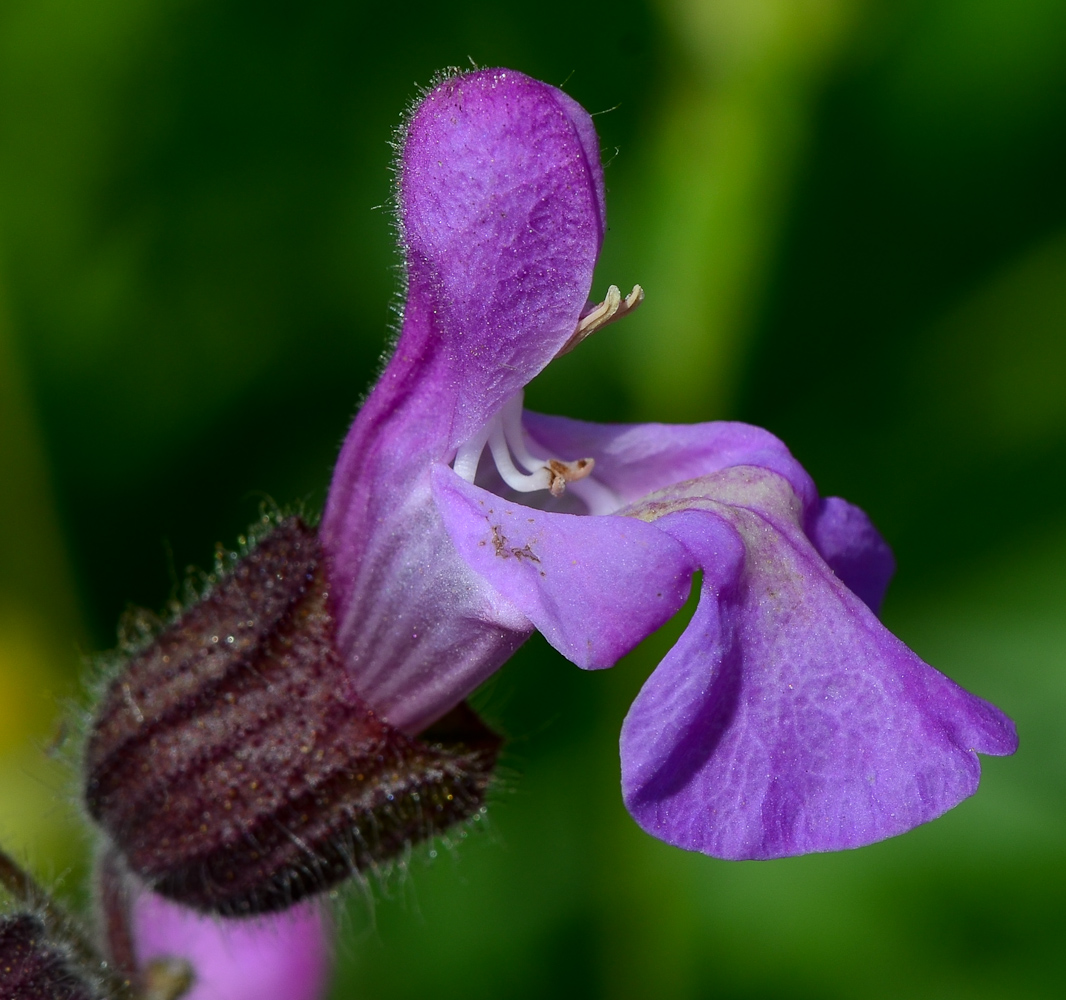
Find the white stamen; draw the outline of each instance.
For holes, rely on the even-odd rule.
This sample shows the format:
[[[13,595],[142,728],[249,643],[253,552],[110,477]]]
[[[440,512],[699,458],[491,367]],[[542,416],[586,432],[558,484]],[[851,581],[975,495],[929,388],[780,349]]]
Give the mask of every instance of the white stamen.
[[[528,447],[522,423],[522,415],[524,403],[524,389],[510,399],[501,410],[500,415],[507,444],[518,463],[531,473],[545,466],[550,460],[546,457],[533,454]]]
[[[481,430],[466,442],[460,446],[452,466],[454,471],[462,478],[470,483],[474,483],[480,458],[493,425],[493,421],[489,421]]]
[[[511,398],[500,411],[499,418],[507,448],[514,458],[532,474],[536,475],[546,471],[549,477],[549,489],[553,496],[560,496],[565,490],[567,483],[582,480],[592,472],[594,460],[590,458],[567,462],[557,459],[537,456],[530,451],[527,445],[522,420],[524,389]]]
[[[538,470],[528,475],[522,473],[515,466],[511,457],[501,420],[491,420],[492,427],[488,443],[498,472],[505,483],[517,492],[531,492],[552,488],[553,482],[549,469],[543,466]]]
[[[503,405],[496,415],[492,418],[472,437],[459,447],[452,465],[454,471],[468,482],[474,483],[484,447],[487,443],[498,473],[506,485],[519,492],[532,492],[548,489],[555,497],[562,495],[568,484],[584,480],[591,472],[595,463],[591,457],[568,461],[535,455],[529,448],[522,423],[524,392],[520,391]],[[518,464],[528,470],[528,474],[520,469]]]
[[[574,491],[593,515],[610,514],[624,505],[622,499],[610,488],[589,477],[595,464],[593,458],[583,458],[572,461],[537,455],[529,446],[522,422],[524,391],[519,391],[475,434],[458,448],[451,467],[459,476],[472,484],[475,480],[481,458],[487,443],[499,476],[510,488],[523,493],[548,489],[555,498],[563,494],[568,484],[573,484]],[[640,305],[644,297],[644,290],[636,284],[623,301],[619,288],[611,284],[602,303],[590,309],[580,317],[575,331],[557,352],[556,357],[566,354],[593,333],[630,312]]]

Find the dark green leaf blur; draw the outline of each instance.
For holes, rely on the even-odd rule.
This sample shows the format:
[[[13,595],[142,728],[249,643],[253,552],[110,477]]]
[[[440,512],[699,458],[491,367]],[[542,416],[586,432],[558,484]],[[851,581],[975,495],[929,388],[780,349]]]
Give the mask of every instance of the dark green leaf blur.
[[[397,318],[398,271],[390,224],[390,139],[404,109],[445,65],[506,65],[564,87],[596,116],[606,163],[610,227],[594,290],[643,283],[647,303],[541,375],[527,396],[534,408],[599,420],[748,419],[781,436],[827,492],[861,503],[893,544],[901,566],[884,611],[888,625],[930,662],[1016,718],[1022,747],[1015,759],[986,759],[981,792],[936,823],[862,851],[761,863],[729,864],[673,850],[640,833],[620,804],[616,735],[629,702],[681,626],[674,622],[611,671],[584,675],[535,638],[476,699],[510,740],[486,830],[417,851],[393,874],[341,895],[334,997],[367,1000],[530,998],[1058,998],[1066,975],[1066,253],[1066,4],[1057,0],[544,0],[537,3],[214,0],[6,0],[0,3],[0,840],[63,897],[79,904],[93,842],[81,823],[67,745],[77,742],[84,656],[114,645],[116,619],[129,604],[161,608],[193,565],[210,567],[217,541],[232,546],[265,499],[320,508],[344,430],[374,378]]]

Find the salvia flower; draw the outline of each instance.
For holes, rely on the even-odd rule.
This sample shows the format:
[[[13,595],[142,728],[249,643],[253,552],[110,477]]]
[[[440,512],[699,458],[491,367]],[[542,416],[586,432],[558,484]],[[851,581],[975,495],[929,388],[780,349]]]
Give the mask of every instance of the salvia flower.
[[[592,119],[565,93],[512,71],[494,70],[447,78],[424,97],[403,130],[397,197],[408,293],[395,352],[346,436],[318,532],[297,517],[269,518],[241,554],[225,557],[201,598],[134,641],[100,701],[85,749],[85,803],[106,835],[104,888],[114,887],[134,966],[174,942],[180,958],[211,971],[223,946],[250,955],[240,931],[180,908],[233,916],[280,911],[481,811],[500,743],[463,702],[536,629],[580,668],[608,668],[679,610],[700,573],[699,607],[681,639],[649,678],[624,721],[621,743],[623,797],[640,826],[668,843],[726,858],[763,858],[859,846],[909,829],[944,812],[976,789],[979,752],[1008,755],[1017,745],[1011,721],[928,666],[881,625],[876,614],[895,565],[889,550],[864,513],[840,499],[821,499],[808,474],[771,433],[741,423],[600,425],[529,413],[523,407],[523,387],[555,358],[641,303],[642,289],[588,301],[606,218],[603,178]],[[254,925],[322,946],[325,931],[305,923]]]
[[[153,963],[178,957],[193,970],[191,986],[179,995],[182,1000],[317,1000],[325,994],[330,964],[328,933],[321,910],[313,903],[303,903],[280,914],[228,920],[212,914],[201,914],[147,892],[140,894],[133,905],[133,929],[136,957],[140,968],[151,968]]]
[[[523,387],[558,355],[641,301],[639,287],[623,300],[615,287],[600,306],[589,303],[593,271],[604,234],[605,198],[596,135],[589,115],[563,92],[509,70],[486,70],[443,80],[416,108],[403,135],[397,191],[408,292],[396,350],[347,435],[319,533],[328,561],[339,653],[361,698],[393,726],[414,734],[459,702],[499,666],[535,628],[580,668],[607,668],[680,609],[697,571],[703,573],[698,608],[683,636],[645,684],[625,720],[620,741],[624,801],[642,828],[669,843],[725,858],[764,858],[860,846],[904,831],[939,815],[975,791],[979,777],[977,753],[1010,754],[1017,746],[1011,720],[928,666],[880,624],[876,613],[895,565],[889,550],[864,513],[839,498],[824,499],[783,444],[766,431],[738,423],[598,425],[531,413],[523,409]]]

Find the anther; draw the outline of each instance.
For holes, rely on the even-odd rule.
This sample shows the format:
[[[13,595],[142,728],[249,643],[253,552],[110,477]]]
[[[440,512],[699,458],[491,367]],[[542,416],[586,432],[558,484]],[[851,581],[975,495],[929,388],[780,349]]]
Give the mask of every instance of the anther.
[[[556,358],[570,352],[585,339],[607,325],[622,318],[640,305],[644,298],[644,291],[638,283],[623,300],[618,286],[611,284],[603,301],[586,312],[581,316],[575,331],[555,355]]]
[[[550,459],[545,466],[550,475],[550,484],[549,489],[552,495],[556,497],[560,496],[564,493],[567,483],[578,481],[583,479],[591,473],[595,464],[593,458],[584,458],[570,462],[566,462],[555,459]]]

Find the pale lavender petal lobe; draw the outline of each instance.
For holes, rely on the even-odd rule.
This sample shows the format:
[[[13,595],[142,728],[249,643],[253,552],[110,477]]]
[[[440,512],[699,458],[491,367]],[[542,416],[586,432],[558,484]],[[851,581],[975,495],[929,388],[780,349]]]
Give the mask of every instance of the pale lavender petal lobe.
[[[831,497],[823,499],[808,531],[812,542],[819,553],[842,581],[874,611],[878,614],[896,565],[892,551],[863,510],[840,498]]]
[[[599,424],[525,411],[524,423],[533,439],[547,451],[565,458],[588,457],[595,458],[595,478],[615,491],[626,505],[669,485],[713,473],[732,466],[751,465],[771,469],[787,479],[807,510],[816,508],[817,492],[813,481],[780,440],[766,430],[742,423],[722,421],[689,425],[647,424]]]
[[[680,609],[688,595],[694,562],[686,549],[664,533],[637,519],[618,517],[588,517],[541,511],[509,502],[461,479],[451,470],[441,466],[434,472],[434,494],[453,542],[465,560],[528,618],[553,646],[579,666],[592,669],[610,666]]]
[[[649,499],[645,514],[687,546],[706,571],[700,607],[685,634],[648,680],[631,709],[622,732],[623,793],[630,812],[648,832],[675,845],[729,859],[756,859],[856,847],[900,833],[941,814],[975,791],[980,771],[976,753],[1010,754],[1018,745],[1011,721],[928,666],[879,624],[872,612],[827,567],[801,530],[801,505],[783,479],[764,469],[732,469]],[[722,579],[717,570],[724,546],[723,523],[740,537],[746,555],[739,580]]]
[[[278,915],[236,920],[201,914],[144,891],[133,904],[135,950],[141,966],[156,958],[175,957],[190,961],[195,973],[194,985],[182,1000],[319,1000],[326,995],[331,961],[328,920],[316,904],[303,904]]]

